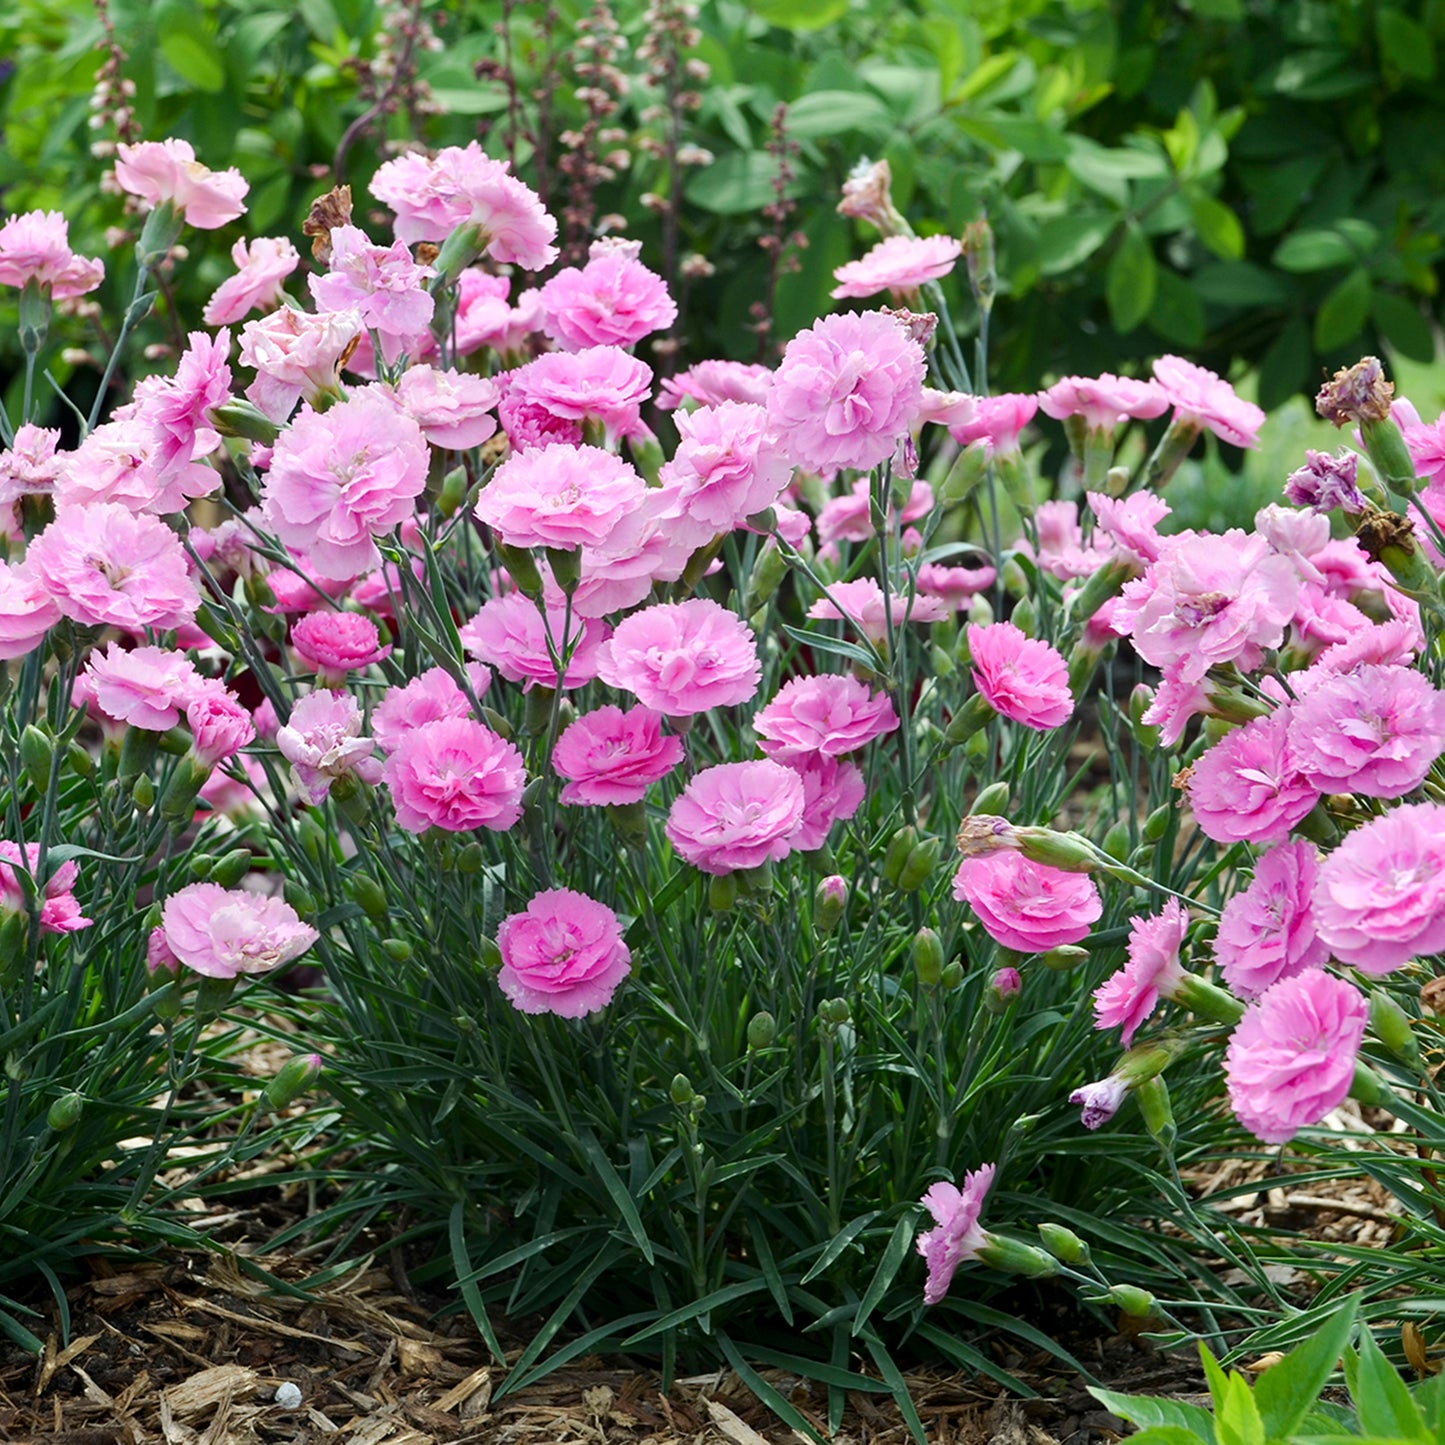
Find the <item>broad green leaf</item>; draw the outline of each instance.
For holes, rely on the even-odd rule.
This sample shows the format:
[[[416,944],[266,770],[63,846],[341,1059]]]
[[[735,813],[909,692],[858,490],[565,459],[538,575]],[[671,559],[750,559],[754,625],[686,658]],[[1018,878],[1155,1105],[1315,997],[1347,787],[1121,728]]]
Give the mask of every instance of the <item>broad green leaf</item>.
[[[1426,364],[1434,362],[1436,349],[1434,331],[1428,319],[1411,298],[1387,291],[1376,290],[1372,302],[1373,319],[1392,348],[1405,357]]]
[[[1426,27],[1397,7],[1385,6],[1376,13],[1376,30],[1382,54],[1387,63],[1408,78],[1424,81],[1433,80],[1436,70],[1436,55],[1433,37]]]
[[[1156,295],[1148,317],[1150,326],[1167,340],[1181,346],[1195,347],[1202,342],[1205,330],[1204,304],[1193,286],[1170,270],[1164,269],[1158,275]]]
[[[1180,1426],[1161,1425],[1146,1428],[1129,1437],[1131,1445],[1198,1445],[1200,1437],[1191,1430]]]
[[[1369,88],[1376,81],[1368,68],[1357,65],[1350,51],[1341,47],[1296,51],[1284,57],[1263,79],[1263,84],[1284,95],[1303,100],[1324,100],[1337,99]]]
[[[1126,1421],[1142,1428],[1164,1426],[1186,1430],[1196,1439],[1212,1443],[1215,1437],[1213,1418],[1210,1412],[1202,1407],[1161,1397],[1130,1395],[1091,1386],[1088,1391],[1108,1410]]]
[[[958,85],[950,98],[955,103],[981,95],[1014,69],[1020,58],[1015,51],[1001,51],[984,58]]]
[[[1216,1434],[1219,1445],[1265,1445],[1265,1429],[1248,1383],[1242,1374],[1231,1372],[1226,1382],[1223,1403],[1216,1410],[1215,1418]]]
[[[773,157],[762,151],[739,151],[725,155],[694,173],[686,183],[685,194],[688,202],[710,212],[727,215],[742,214],[758,211],[774,200],[778,166]]]
[[[1223,261],[1233,261],[1242,258],[1245,248],[1245,237],[1243,227],[1234,211],[1214,197],[1204,194],[1198,194],[1190,199],[1190,211],[1196,231],[1204,245]]]
[[[1363,1433],[1418,1441],[1422,1445],[1431,1445],[1432,1438],[1422,1414],[1397,1370],[1386,1358],[1369,1330],[1365,1329],[1361,1333],[1355,1377],[1351,1383],[1351,1393]]]
[[[1290,301],[1293,295],[1291,284],[1272,272],[1251,262],[1243,260],[1211,263],[1193,273],[1192,281],[1201,298],[1208,304],[1234,306],[1280,306]]]
[[[1272,1439],[1281,1439],[1292,1434],[1314,1404],[1335,1366],[1354,1326],[1358,1297],[1353,1296],[1320,1326],[1315,1334],[1262,1374],[1255,1384],[1254,1400],[1268,1436]]]
[[[1328,293],[1316,314],[1313,332],[1314,343],[1317,351],[1328,352],[1342,346],[1359,334],[1369,314],[1373,291],[1370,275],[1364,267],[1356,267],[1345,279]]]
[[[801,139],[823,138],[858,131],[886,134],[895,124],[892,113],[882,99],[869,93],[837,90],[823,90],[804,95],[789,106],[787,124],[789,135]]]
[[[1115,214],[1074,214],[1048,219],[1041,224],[1039,236],[1039,264],[1044,275],[1055,275],[1069,271],[1086,261],[1103,245],[1119,222]]]
[[[814,31],[835,23],[848,12],[850,0],[749,0],[749,8],[761,18],[774,25],[797,32]]]
[[[1308,229],[1294,232],[1283,241],[1273,254],[1273,264],[1283,270],[1299,273],[1311,272],[1356,263],[1378,240],[1378,232],[1367,223],[1357,222],[1352,227],[1338,224],[1329,228]]]
[[[1260,376],[1257,399],[1259,404],[1268,411],[1282,404],[1307,382],[1312,356],[1308,329],[1303,319],[1297,317],[1288,323],[1268,349],[1260,365]]]
[[[214,42],[196,28],[173,29],[163,28],[159,43],[161,54],[169,65],[186,82],[197,89],[209,93],[218,93],[223,89],[225,82],[225,69]]]
[[[1106,298],[1113,326],[1119,333],[1126,334],[1133,330],[1145,319],[1153,305],[1158,285],[1158,270],[1152,247],[1137,223],[1130,221],[1126,227],[1121,242],[1110,261],[1106,279]]]

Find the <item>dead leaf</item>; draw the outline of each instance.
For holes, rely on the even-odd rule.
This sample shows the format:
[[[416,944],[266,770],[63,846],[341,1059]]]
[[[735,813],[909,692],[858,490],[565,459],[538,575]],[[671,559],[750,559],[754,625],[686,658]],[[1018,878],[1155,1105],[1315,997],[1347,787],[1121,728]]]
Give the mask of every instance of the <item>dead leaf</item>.
[[[735,1445],[768,1445],[768,1441],[727,1407],[715,1399],[707,1398],[703,1402],[714,1425]]]

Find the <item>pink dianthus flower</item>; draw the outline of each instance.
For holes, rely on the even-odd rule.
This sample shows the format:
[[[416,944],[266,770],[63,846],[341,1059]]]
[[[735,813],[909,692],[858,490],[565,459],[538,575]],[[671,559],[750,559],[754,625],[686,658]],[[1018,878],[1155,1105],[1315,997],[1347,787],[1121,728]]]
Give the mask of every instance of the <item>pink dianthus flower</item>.
[[[71,507],[115,503],[131,512],[165,516],[183,511],[191,499],[212,493],[221,483],[220,475],[208,466],[170,457],[168,441],[158,428],[139,418],[116,418],[94,428],[75,451],[61,454],[54,489],[56,506]]]
[[[633,435],[641,431],[640,408],[650,393],[653,374],[649,366],[615,346],[596,346],[570,353],[549,353],[506,374],[499,414],[503,427],[516,446],[536,445],[539,439],[569,440],[568,436],[544,437],[548,426],[562,427],[569,423],[578,426],[590,419],[602,425],[609,440]]]
[[[49,629],[61,620],[61,609],[42,582],[35,576],[27,561],[16,565],[0,560],[0,662],[25,656],[41,645]]]
[[[974,683],[994,712],[1040,732],[1060,726],[1073,714],[1074,702],[1068,683],[1068,667],[1064,659],[1050,644],[1028,637],[1013,623],[1003,622],[983,626],[971,625],[967,631]]]
[[[1259,844],[1278,843],[1311,811],[1320,793],[1300,772],[1288,740],[1289,710],[1284,707],[1235,729],[1208,750],[1195,763],[1188,782],[1188,794],[1198,827],[1210,838],[1223,844],[1244,841]]]
[[[200,680],[191,660],[183,653],[154,646],[143,646],[128,650],[111,641],[104,653],[92,653],[81,676],[86,696],[105,716],[136,728],[151,731],[166,731],[177,725]]]
[[[805,804],[804,784],[796,772],[770,760],[715,765],[696,774],[672,805],[665,831],[675,850],[685,860],[708,874],[721,875],[783,859],[795,848],[794,839],[802,824]]]
[[[940,279],[950,273],[962,251],[962,243],[954,237],[938,235],[923,238],[899,235],[885,238],[860,259],[835,268],[834,277],[840,284],[831,291],[832,298],[867,298],[886,290],[896,294],[916,290],[926,282]]]
[[[927,1280],[924,1293],[924,1304],[937,1304],[946,1296],[958,1266],[972,1257],[988,1243],[989,1236],[978,1226],[978,1219],[995,1174],[995,1164],[986,1164],[965,1175],[963,1189],[943,1181],[932,1184],[921,1201],[933,1217],[936,1227],[918,1236],[915,1247],[927,1264]]]
[[[756,713],[752,722],[763,752],[781,762],[803,761],[813,756],[842,756],[866,746],[871,740],[897,729],[898,719],[887,692],[872,693],[866,685],[848,674],[826,674],[794,678],[785,684],[765,707]]]
[[[83,916],[73,890],[79,875],[79,865],[72,859],[55,868],[42,886],[40,904],[40,926],[42,933],[70,933],[92,926],[94,920]],[[40,865],[40,846],[34,842],[26,844],[22,855],[21,846],[8,839],[0,841],[0,914],[26,912],[25,893],[17,869],[29,872],[33,878]]]
[[[331,256],[327,273],[310,275],[308,283],[319,313],[355,310],[365,327],[377,331],[388,354],[407,348],[408,340],[426,331],[435,310],[435,300],[426,287],[427,280],[436,274],[432,266],[417,263],[404,243],[398,240],[388,247],[373,244],[363,231],[353,225],[342,225],[330,230]]]
[[[829,596],[814,603],[809,610],[808,617],[823,620],[845,618],[876,645],[887,640],[889,620],[896,629],[906,622],[930,624],[946,620],[952,609],[939,597],[917,594],[911,597],[891,591],[885,599],[880,583],[867,577],[829,585]]]
[[[433,826],[450,831],[467,831],[480,827],[505,832],[520,818],[526,777],[522,756],[516,747],[471,718],[449,717],[430,722],[403,735],[384,765],[384,779],[391,793],[399,827],[418,834]]]
[[[460,451],[481,445],[496,432],[497,422],[493,415],[500,398],[500,390],[493,380],[451,369],[441,370],[427,365],[413,365],[404,372],[397,387],[397,397],[402,409],[418,423],[429,444]]]
[[[797,773],[803,783],[804,799],[802,820],[791,841],[795,850],[809,852],[824,848],[834,822],[852,819],[866,796],[866,785],[861,769],[854,764],[820,752],[787,760],[786,765]]]
[[[1138,1028],[1154,1012],[1161,996],[1169,999],[1185,976],[1179,956],[1188,921],[1186,912],[1177,899],[1169,899],[1161,913],[1151,918],[1131,917],[1127,964],[1099,987],[1093,994],[1097,1029],[1120,1027],[1122,1045],[1129,1047]]]
[[[221,681],[210,679],[199,679],[185,707],[186,722],[192,733],[191,754],[203,768],[212,769],[230,760],[239,750],[256,739],[256,730],[251,714]]]
[[[765,404],[774,377],[771,369],[762,365],[723,360],[708,360],[663,380],[656,403],[660,410],[674,410],[690,399],[704,406],[716,406],[726,401]]]
[[[598,656],[598,675],[609,685],[631,692],[645,705],[674,718],[749,701],[755,695],[762,671],[754,635],[734,613],[711,599],[697,598],[679,603],[663,603],[644,608],[623,620]]]
[[[1100,531],[1110,540],[1119,559],[1141,569],[1158,560],[1163,548],[1163,541],[1157,530],[1158,524],[1171,512],[1169,506],[1152,492],[1138,492],[1124,498],[1113,498],[1101,493],[1087,493],[1087,500],[1097,522],[1094,540],[1097,546]]]
[[[197,161],[190,143],[174,137],[163,141],[118,145],[114,176],[121,190],[140,198],[153,208],[170,201],[184,216],[186,223],[200,229],[217,229],[244,213],[249,184],[235,167],[216,173]]]
[[[962,859],[953,882],[953,897],[970,905],[991,938],[1001,945],[1025,953],[1042,953],[1061,945],[1081,942],[1102,914],[1102,901],[1094,882],[1085,875],[1038,864],[1011,848]]]
[[[471,703],[446,668],[437,666],[423,672],[402,686],[389,688],[373,711],[371,720],[373,735],[378,746],[386,753],[393,752],[406,732],[443,717],[465,717],[470,715]],[[469,663],[465,666],[474,695],[480,698],[490,684],[490,670],[476,663]]]
[[[246,324],[240,335],[240,362],[255,369],[257,375],[245,391],[248,398],[274,422],[285,422],[300,400],[315,402],[323,394],[339,394],[339,370],[353,352],[362,333],[360,317],[353,311],[311,314],[285,304],[268,315]]]
[[[623,518],[641,503],[647,485],[637,471],[619,456],[596,447],[555,443],[513,454],[494,474],[479,494],[474,511],[478,519],[493,527],[506,543],[521,548],[545,547],[563,550],[601,546]]]
[[[300,254],[288,238],[257,237],[249,242],[243,238],[236,241],[231,250],[232,263],[238,268],[236,274],[226,279],[211,295],[202,314],[206,325],[214,327],[232,324],[242,319],[253,310],[273,308],[281,304],[284,297],[282,282],[299,266]]]
[[[1072,376],[1063,378],[1038,396],[1039,407],[1047,416],[1060,421],[1076,415],[1081,416],[1087,429],[1110,430],[1130,419],[1146,420],[1159,416],[1170,406],[1170,400],[1155,382],[1130,379],[1105,373],[1093,378]]]
[[[374,757],[373,739],[361,735],[362,717],[358,701],[348,694],[323,688],[303,696],[294,704],[287,724],[278,728],[274,737],[279,751],[292,765],[301,792],[314,807],[327,797],[333,783],[344,777],[354,777],[372,786],[382,780],[381,762]]]
[[[26,422],[16,429],[11,447],[0,453],[0,511],[6,510],[25,495],[51,495],[63,463],[56,450],[61,436],[59,429],[42,428]]]
[[[563,633],[567,615],[562,607],[548,607],[544,616],[534,603],[519,593],[510,593],[485,602],[476,615],[460,629],[460,639],[469,653],[496,668],[508,681],[524,683],[528,690],[536,683],[551,688],[558,687],[557,659],[572,649],[560,684],[565,690],[580,687],[599,675],[600,651],[609,633],[605,623],[573,615],[570,632]]]
[[[293,908],[282,899],[203,882],[186,886],[166,899],[161,917],[167,947],[181,963],[204,976],[224,979],[268,971],[290,962],[308,950],[320,936],[316,929],[302,922]]]
[[[1222,440],[1242,448],[1252,448],[1258,445],[1258,433],[1266,414],[1257,406],[1238,397],[1231,385],[1215,373],[1176,356],[1166,355],[1156,360],[1153,369],[1154,379],[1174,408],[1174,421],[1202,429],[1207,428]]]
[[[555,274],[540,290],[545,332],[569,352],[599,345],[630,346],[651,333],[671,327],[678,310],[662,279],[624,249],[601,249],[594,243],[589,261],[583,268],[569,267]]]
[[[966,398],[974,403],[967,419],[946,423],[953,439],[964,447],[979,442],[983,442],[989,455],[1017,453],[1019,445],[1019,437],[1039,409],[1037,397],[1032,394],[1002,394],[991,397]]]
[[[661,733],[662,714],[642,706],[625,713],[611,704],[578,716],[558,737],[551,761],[555,772],[568,781],[559,798],[564,804],[586,806],[619,806],[643,801],[648,786],[664,777],[683,760],[684,751],[681,739]]]
[[[33,280],[55,300],[74,298],[93,290],[102,283],[105,268],[102,261],[78,256],[71,251],[68,240],[68,222],[62,212],[37,210],[18,215],[11,215],[0,229],[0,284],[20,289]]]
[[[750,516],[763,511],[774,503],[792,478],[792,463],[769,428],[766,408],[756,404],[729,401],[677,414],[676,423],[681,438],[674,456],[661,470],[662,483],[679,483],[681,505],[692,519],[718,532],[729,531]]]
[[[975,568],[946,566],[935,564],[923,564],[917,569],[917,586],[920,594],[943,601],[955,611],[967,610],[972,597],[994,585],[997,574],[995,568],[987,565]]]
[[[1239,998],[1253,999],[1281,980],[1326,963],[1330,949],[1316,936],[1312,895],[1318,872],[1314,845],[1304,842],[1280,844],[1259,857],[1251,883],[1228,900],[1221,915],[1214,951],[1225,982]]]
[[[317,673],[320,687],[338,687],[346,672],[363,669],[388,658],[393,650],[390,644],[381,644],[377,623],[358,613],[317,610],[305,614],[292,627],[291,642],[299,657]]]
[[[573,1019],[604,1009],[631,968],[631,954],[622,936],[621,922],[610,908],[579,892],[561,887],[536,894],[523,911],[503,919],[496,938],[503,962],[497,979],[501,990],[519,1011],[530,1014],[549,1013]]]

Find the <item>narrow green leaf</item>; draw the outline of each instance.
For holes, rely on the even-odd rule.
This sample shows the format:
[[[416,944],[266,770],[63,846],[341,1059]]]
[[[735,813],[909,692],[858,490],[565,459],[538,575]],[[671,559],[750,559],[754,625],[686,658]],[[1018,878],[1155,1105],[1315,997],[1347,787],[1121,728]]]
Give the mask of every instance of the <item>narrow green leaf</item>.
[[[1038,1392],[987,1357],[980,1351],[957,1336],[928,1323],[919,1326],[916,1333],[930,1342],[946,1357],[963,1369],[989,1378],[1025,1399],[1038,1398]]]
[[[879,1211],[874,1210],[853,1220],[839,1231],[827,1245],[816,1261],[799,1282],[804,1286],[825,1271],[872,1221],[878,1217]]]
[[[713,1309],[766,1290],[766,1282],[760,1278],[725,1286],[649,1322],[645,1327],[621,1342],[621,1348],[629,1349],[659,1333],[695,1321]]]
[[[889,1352],[878,1337],[870,1332],[865,1337],[865,1342],[884,1382],[889,1386],[893,1399],[905,1421],[917,1445],[929,1445],[928,1437],[913,1401],[911,1392],[903,1375]]]
[[[653,1248],[635,1202],[623,1181],[595,1138],[589,1134],[584,1134],[579,1141],[597,1176],[612,1199],[648,1264],[656,1264]]]
[[[749,1345],[749,1353],[756,1362],[789,1372],[833,1388],[866,1392],[888,1393],[891,1387],[882,1381],[824,1362],[755,1345]]]
[[[968,1299],[950,1296],[947,1302],[948,1310],[958,1312],[980,1324],[1003,1330],[1025,1340],[1063,1362],[1078,1373],[1088,1385],[1100,1383],[1090,1371],[1065,1348],[1042,1331],[1011,1315]]]
[[[496,1338],[486,1308],[474,1279],[465,1236],[465,1205],[460,1201],[452,1207],[449,1223],[449,1235],[453,1266],[457,1276],[458,1285],[467,1309],[494,1358],[499,1364],[505,1362],[505,1354]]]
[[[731,1367],[756,1398],[777,1416],[785,1425],[822,1445],[828,1445],[810,1423],[777,1389],[767,1382],[743,1356],[732,1340],[724,1333],[718,1332],[716,1336],[718,1345]]]
[[[877,666],[877,657],[857,645],[815,632],[797,628],[784,624],[783,631],[794,640],[815,650],[844,657],[873,669]]]
[[[785,1282],[775,1260],[767,1225],[754,1215],[751,1220],[750,1237],[757,1262],[770,1293],[786,1323],[791,1327],[794,1318]]]
[[[909,1251],[917,1227],[915,1215],[910,1212],[898,1221],[862,1297],[852,1327],[852,1333],[856,1336],[861,1332],[873,1310],[890,1287]]]
[[[1336,1365],[1353,1329],[1358,1299],[1352,1295],[1331,1317],[1320,1325],[1318,1332],[1261,1375],[1255,1385],[1254,1399],[1266,1433],[1272,1439],[1282,1439],[1294,1433],[1317,1398]]]

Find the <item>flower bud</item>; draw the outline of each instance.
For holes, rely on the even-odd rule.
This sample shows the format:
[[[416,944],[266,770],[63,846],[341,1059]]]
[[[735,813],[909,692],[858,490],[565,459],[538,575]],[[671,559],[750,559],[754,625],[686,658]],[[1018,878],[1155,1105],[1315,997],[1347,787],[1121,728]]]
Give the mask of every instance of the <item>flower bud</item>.
[[[222,978],[205,976],[201,978],[195,998],[195,1012],[197,1018],[204,1021],[214,1017],[227,1007],[234,992],[236,981],[235,977]]]
[[[1377,988],[1370,993],[1370,1025],[1375,1035],[1394,1056],[1414,1068],[1419,1068],[1421,1063],[1420,1050],[1412,1029],[1411,1021],[1393,997],[1383,989]]]
[[[469,488],[465,468],[456,467],[445,474],[437,498],[436,507],[441,516],[448,518],[456,514],[464,503]]]
[[[776,593],[788,571],[788,565],[776,545],[770,542],[759,551],[745,589],[744,614],[750,617],[764,607]]]
[[[939,935],[933,928],[923,927],[915,935],[912,946],[912,960],[919,983],[928,988],[936,987],[941,980],[946,961],[943,945]]]
[[[1030,590],[1028,574],[1015,557],[1010,556],[1004,565],[999,575],[1003,589],[1008,596],[1021,600],[1027,596]]]
[[[687,1107],[692,1103],[695,1093],[690,1080],[686,1074],[680,1072],[675,1075],[670,1087],[670,1097],[673,1103],[679,1107]]]
[[[899,890],[906,893],[916,891],[927,881],[933,870],[940,850],[940,841],[936,838],[926,838],[910,851],[899,873],[897,884]]]
[[[207,420],[215,431],[226,437],[239,437],[268,446],[273,445],[280,434],[280,427],[269,417],[248,401],[232,400],[221,406],[211,408],[207,415]]]
[[[29,724],[22,731],[19,748],[21,760],[27,775],[38,793],[43,796],[48,789],[55,748],[47,734],[34,724]]]
[[[1130,855],[1130,836],[1128,824],[1123,820],[1118,820],[1108,829],[1101,843],[1102,851],[1119,863],[1127,863]]]
[[[62,1132],[72,1127],[78,1122],[84,1107],[84,1097],[76,1091],[69,1091],[58,1098],[52,1103],[47,1113],[47,1124],[54,1132]]]
[[[514,731],[509,721],[502,714],[491,708],[483,706],[481,710],[481,721],[494,733],[505,741],[512,741]]]
[[[824,878],[817,885],[814,893],[813,920],[814,927],[822,938],[830,936],[842,918],[846,909],[849,895],[849,888],[845,878],[835,874]]]
[[[981,790],[969,811],[970,815],[1001,816],[1005,814],[1010,799],[1010,787],[1007,781],[997,781]]]
[[[986,1243],[976,1250],[975,1257],[981,1262],[995,1269],[1029,1278],[1044,1278],[1057,1275],[1059,1271],[1059,1261],[1037,1247],[1001,1236],[986,1234]]]
[[[961,985],[964,977],[964,967],[956,957],[944,967],[940,981],[941,987],[948,991],[953,991]]]
[[[1037,1225],[1042,1244],[1049,1254],[1063,1263],[1074,1266],[1086,1265],[1091,1257],[1087,1243],[1071,1230],[1055,1222],[1044,1222]]]
[[[293,879],[287,879],[283,885],[283,899],[303,918],[314,917],[319,909],[314,896],[304,885]]]
[[[1177,1138],[1177,1128],[1168,1089],[1164,1077],[1160,1075],[1140,1083],[1134,1092],[1147,1128],[1165,1154],[1171,1153]]]
[[[1164,837],[1175,814],[1173,802],[1166,802],[1155,809],[1147,816],[1142,831],[1144,837],[1151,842],[1157,842]]]
[[[517,589],[525,596],[534,600],[542,595],[543,588],[540,574],[535,559],[530,550],[497,541],[494,548]]]
[[[155,803],[155,788],[149,777],[143,774],[134,779],[131,789],[131,797],[137,811],[143,814],[148,812]]]
[[[381,923],[386,919],[388,912],[388,903],[385,889],[375,878],[364,872],[358,871],[353,873],[348,881],[348,891],[367,917],[374,923]]]
[[[1109,1289],[1107,1299],[1127,1316],[1138,1319],[1147,1319],[1153,1312],[1155,1305],[1155,1297],[1149,1292],[1139,1287],[1127,1284],[1116,1284]]]
[[[750,1049],[761,1049],[769,1047],[774,1041],[777,1031],[776,1021],[773,1015],[766,1011],[758,1011],[749,1021],[747,1028],[747,1042]]]
[[[913,850],[918,845],[919,837],[916,827],[908,825],[898,829],[889,841],[880,870],[885,881],[896,886],[904,866]]]
[[[988,726],[995,716],[994,711],[981,694],[973,694],[954,714],[944,731],[943,736],[946,743],[955,746],[966,743]]]
[[[399,963],[407,963],[414,955],[414,948],[410,942],[404,939],[395,937],[389,937],[381,939],[381,947],[390,959]]]
[[[836,1026],[847,1023],[851,1016],[850,1007],[846,999],[835,997],[822,1000],[820,1004],[818,1011],[820,1017],[825,1023]]]
[[[1036,637],[1038,632],[1038,623],[1037,608],[1031,597],[1025,596],[1016,603],[1008,619],[1028,637]]]
[[[191,878],[198,881],[207,879],[213,866],[217,860],[214,854],[207,852],[192,853],[188,860],[188,870]]]
[[[249,849],[243,847],[230,850],[219,858],[210,869],[208,880],[228,889],[235,888],[251,869],[252,855]]]
[[[994,609],[988,598],[981,591],[971,599],[967,614],[968,621],[972,624],[980,626],[986,626],[992,624],[995,619]]]
[[[1012,967],[1004,967],[995,971],[983,996],[984,1007],[992,1014],[1003,1014],[1021,993],[1021,976],[1018,970]]]
[[[503,962],[499,947],[492,938],[483,937],[480,941],[479,949],[481,964],[490,971],[499,970],[502,966]]]
[[[547,547],[546,552],[547,560],[554,580],[565,595],[570,596],[574,594],[580,584],[581,574],[581,547],[568,549],[553,547]]]
[[[735,874],[730,873],[719,875],[710,875],[708,881],[708,895],[709,905],[713,912],[722,913],[730,911],[736,904],[739,893],[739,885]]]
[[[1060,945],[1042,955],[1042,961],[1045,966],[1054,971],[1064,972],[1074,969],[1086,961],[1090,957],[1088,949],[1075,945]]]
[[[67,746],[66,765],[77,777],[88,778],[94,772],[95,760],[89,751],[77,741],[71,741]]]
[[[455,867],[456,871],[464,875],[474,875],[480,872],[485,860],[485,852],[480,842],[474,840],[462,846],[457,855]]]
[[[319,1078],[323,1064],[322,1057],[314,1052],[293,1057],[284,1064],[263,1090],[263,1098],[271,1109],[277,1110],[287,1107]]]

